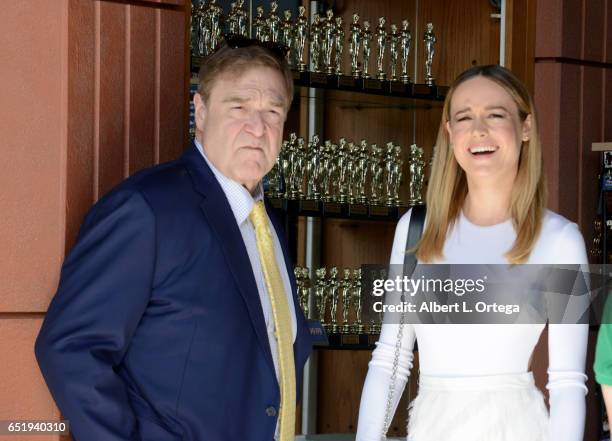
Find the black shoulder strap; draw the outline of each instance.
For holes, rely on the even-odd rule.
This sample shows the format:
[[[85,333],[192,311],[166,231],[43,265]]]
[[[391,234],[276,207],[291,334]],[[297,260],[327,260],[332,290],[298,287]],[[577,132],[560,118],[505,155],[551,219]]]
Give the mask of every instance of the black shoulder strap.
[[[404,270],[404,275],[411,275],[414,271],[417,262],[414,253],[409,251],[411,249],[415,247],[422,235],[426,211],[426,205],[417,205],[412,207],[405,249]]]

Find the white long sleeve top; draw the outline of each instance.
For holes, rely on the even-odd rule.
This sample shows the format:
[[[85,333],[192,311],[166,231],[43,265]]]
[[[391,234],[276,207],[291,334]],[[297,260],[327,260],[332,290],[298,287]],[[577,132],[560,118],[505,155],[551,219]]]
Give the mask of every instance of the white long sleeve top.
[[[404,330],[392,409],[396,408],[412,367],[414,341],[418,340],[420,371],[423,375],[447,377],[464,377],[523,373],[527,371],[531,354],[544,328],[544,324],[498,324],[406,324]],[[588,333],[588,324],[550,324],[548,333],[549,359],[547,388],[550,395],[549,439],[557,441],[582,441],[585,419],[586,376],[584,372]],[[452,264],[507,264],[504,254],[512,247],[516,236],[511,220],[487,227],[473,225],[462,213],[448,235],[443,251],[444,259],[435,263]],[[385,324],[372,356],[362,394],[356,441],[380,441],[392,371],[395,343],[399,324]],[[588,264],[583,238],[576,224],[553,212],[547,210],[540,235],[527,263],[542,264]],[[397,226],[390,260],[391,264],[403,264],[411,210],[400,219]]]

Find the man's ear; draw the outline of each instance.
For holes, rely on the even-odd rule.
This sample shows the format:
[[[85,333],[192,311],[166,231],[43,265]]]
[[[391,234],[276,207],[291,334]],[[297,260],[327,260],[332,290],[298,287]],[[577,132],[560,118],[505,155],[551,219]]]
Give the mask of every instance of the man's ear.
[[[204,124],[207,114],[208,110],[203,98],[198,92],[194,96],[193,100],[195,111],[195,123],[198,130],[203,130]]]

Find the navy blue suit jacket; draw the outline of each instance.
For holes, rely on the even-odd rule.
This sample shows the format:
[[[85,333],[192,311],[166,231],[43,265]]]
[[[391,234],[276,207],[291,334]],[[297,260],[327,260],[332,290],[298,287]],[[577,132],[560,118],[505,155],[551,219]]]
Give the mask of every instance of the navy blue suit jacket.
[[[180,159],[141,172],[128,179],[98,202],[87,215],[75,246],[64,262],[58,291],[51,304],[36,343],[36,356],[50,390],[77,441],[105,441],[128,440],[155,441],[195,440],[206,441],[272,441],[281,399],[257,287],[244,243],[227,199],[212,172],[193,144]],[[295,280],[280,223],[268,207],[268,211],[281,242],[294,296],[298,330],[294,348],[299,396],[303,366],[311,350],[311,339],[296,297]]]

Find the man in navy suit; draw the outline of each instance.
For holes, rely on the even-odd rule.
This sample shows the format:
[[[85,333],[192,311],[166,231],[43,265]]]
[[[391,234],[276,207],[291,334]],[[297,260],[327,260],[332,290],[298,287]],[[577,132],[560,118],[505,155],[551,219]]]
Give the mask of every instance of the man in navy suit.
[[[292,77],[281,55],[258,44],[233,47],[227,44],[206,59],[200,74],[200,86],[195,98],[197,138],[180,159],[135,174],[100,200],[87,215],[75,246],[65,260],[57,294],[52,301],[36,343],[36,356],[49,388],[77,441],[108,441],[129,440],[152,441],[273,441],[277,432],[280,398],[277,348],[272,311],[249,213],[257,201],[263,199],[262,178],[272,167],[280,150],[283,127],[293,94]],[[290,311],[297,386],[299,390],[302,369],[311,349],[311,339],[297,299],[292,267],[279,221],[268,208],[275,253]]]

